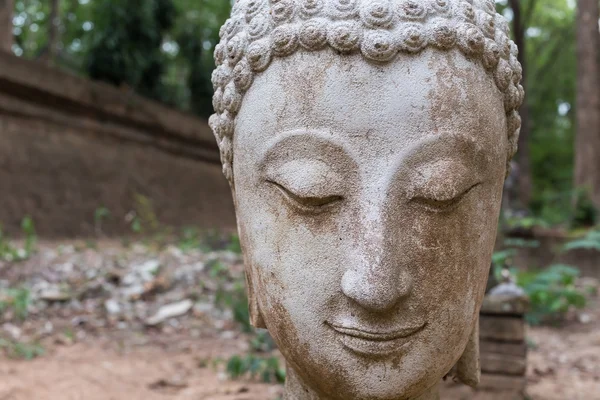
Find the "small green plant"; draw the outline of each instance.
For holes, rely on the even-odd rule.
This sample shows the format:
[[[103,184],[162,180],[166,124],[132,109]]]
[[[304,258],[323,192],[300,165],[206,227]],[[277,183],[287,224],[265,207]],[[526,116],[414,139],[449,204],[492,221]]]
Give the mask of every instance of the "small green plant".
[[[270,352],[275,349],[276,349],[276,345],[268,331],[264,330],[255,330],[255,334],[250,338],[250,344],[252,351],[257,352],[261,352],[266,353]]]
[[[110,217],[110,211],[105,207],[100,207],[95,210],[94,215],[94,227],[95,231],[98,236],[102,234],[102,223]]]
[[[3,232],[0,225],[0,259],[9,262],[22,261],[28,259],[34,253],[37,242],[37,237],[33,221],[28,215],[22,219],[21,225],[21,229],[25,238],[24,244],[23,248],[14,247],[10,240]]]
[[[215,299],[216,305],[221,309],[230,309],[232,312],[234,320],[239,324],[244,332],[249,333],[254,330],[250,324],[248,299],[246,293],[243,281],[234,282],[233,288],[229,290],[225,290],[222,285],[218,288]]]
[[[31,217],[27,216],[22,219],[21,225],[21,229],[25,236],[25,242],[24,249],[28,259],[33,252],[37,243],[37,237],[34,223]]]
[[[244,356],[235,355],[230,358],[227,363],[226,370],[231,379],[237,379],[243,377],[250,377],[250,379],[260,378],[265,383],[285,383],[285,370],[280,366],[279,359],[273,356],[269,357],[263,357],[250,353]]]
[[[527,230],[531,229],[535,227],[547,228],[550,226],[548,222],[541,218],[534,216],[513,216],[506,218],[505,222],[508,229],[523,229]]]
[[[192,227],[183,228],[181,236],[179,241],[178,246],[182,251],[187,251],[201,248],[200,232],[198,228]]]
[[[239,236],[236,234],[232,234],[230,238],[229,243],[227,246],[227,250],[237,254],[241,254],[242,252]]]
[[[526,318],[529,323],[534,325],[546,322],[558,322],[572,307],[583,308],[586,303],[585,293],[576,287],[575,283],[580,273],[577,268],[559,263],[540,270],[521,271],[514,267],[513,260],[518,248],[531,247],[536,247],[540,244],[535,241],[520,239],[507,239],[504,245],[513,246],[493,254],[492,259],[494,278],[500,283],[504,278],[503,274],[508,273],[516,278],[516,283],[523,288],[529,297],[531,306]],[[587,233],[585,237],[568,242],[561,250],[566,251],[577,249],[593,249],[600,250],[600,232],[592,230]]]
[[[156,213],[151,199],[139,193],[134,193],[134,209],[126,218],[130,225],[132,232],[136,234],[145,235],[146,239],[148,245],[154,245],[160,248],[165,246],[173,232],[171,228],[160,223],[159,219]]]
[[[503,280],[502,274],[504,270],[509,270],[512,266],[512,259],[516,254],[516,249],[511,248],[503,250],[496,252],[494,252],[492,256],[492,263],[494,278],[496,282],[502,282]]]
[[[575,287],[575,282],[579,275],[579,270],[573,267],[560,264],[555,264],[541,271],[522,271],[516,272],[517,284],[523,288],[529,297],[530,301],[530,310],[526,316],[527,321],[531,324],[539,324],[545,322],[555,322],[562,318],[567,311],[572,307],[583,308],[586,303],[585,295]]]
[[[0,337],[0,349],[4,349],[9,357],[15,359],[33,360],[33,359],[43,355],[45,352],[44,348],[38,343],[26,343],[17,341],[7,340]]]
[[[25,288],[11,288],[0,292],[0,314],[5,312],[6,310],[11,309],[14,313],[15,317],[20,320],[24,320],[27,318],[31,301],[30,291]]]
[[[227,266],[218,259],[212,259],[207,262],[207,266],[210,277],[214,279],[226,279],[230,277],[229,270]]]
[[[600,251],[600,228],[596,228],[587,232],[583,238],[573,240],[565,244],[562,249],[564,252],[579,249],[584,249],[595,250]]]

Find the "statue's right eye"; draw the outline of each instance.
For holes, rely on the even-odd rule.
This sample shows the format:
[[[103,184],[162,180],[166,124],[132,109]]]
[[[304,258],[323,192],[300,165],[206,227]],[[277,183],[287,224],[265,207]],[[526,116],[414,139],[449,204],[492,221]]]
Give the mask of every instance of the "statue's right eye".
[[[320,196],[316,195],[306,196],[300,195],[279,183],[267,179],[267,182],[278,189],[288,203],[302,211],[315,213],[323,211],[327,209],[331,206],[343,200],[343,197],[338,195],[326,195]]]

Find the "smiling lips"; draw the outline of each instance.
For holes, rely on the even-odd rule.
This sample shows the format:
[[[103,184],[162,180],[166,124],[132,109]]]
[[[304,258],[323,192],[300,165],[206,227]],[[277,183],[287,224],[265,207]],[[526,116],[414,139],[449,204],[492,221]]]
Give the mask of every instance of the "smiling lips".
[[[331,325],[330,326],[338,335],[343,345],[350,350],[360,355],[377,356],[384,356],[396,353],[402,348],[410,342],[413,336],[423,330],[427,323],[422,324],[387,332],[380,332],[368,331],[360,328]]]

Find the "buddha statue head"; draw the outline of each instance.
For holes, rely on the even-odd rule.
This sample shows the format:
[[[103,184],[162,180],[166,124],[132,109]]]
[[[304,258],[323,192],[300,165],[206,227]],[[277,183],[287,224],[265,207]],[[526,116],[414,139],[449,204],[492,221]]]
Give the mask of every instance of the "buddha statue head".
[[[238,0],[220,32],[221,41],[215,48],[216,69],[213,74],[215,114],[209,119],[220,148],[224,172],[232,188],[245,262],[252,324],[269,330],[285,358],[288,369],[286,396],[290,399],[436,399],[440,379],[450,373],[469,384],[478,382],[478,314],[484,294],[495,238],[507,166],[515,151],[520,123],[517,111],[524,97],[516,47],[510,39],[506,20],[495,12],[494,0]]]

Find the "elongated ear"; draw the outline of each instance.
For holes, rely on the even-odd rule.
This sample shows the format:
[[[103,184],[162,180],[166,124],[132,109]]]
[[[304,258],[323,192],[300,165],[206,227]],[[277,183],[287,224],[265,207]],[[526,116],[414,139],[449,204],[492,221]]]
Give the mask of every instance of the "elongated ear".
[[[267,329],[262,313],[258,304],[257,297],[255,293],[254,288],[252,277],[251,267],[247,266],[246,273],[246,279],[248,295],[249,311],[250,321],[251,325],[256,328],[260,328]]]
[[[474,388],[479,384],[481,372],[480,372],[479,337],[479,317],[477,317],[466,347],[461,357],[455,366],[455,378],[459,380],[463,383]]]

